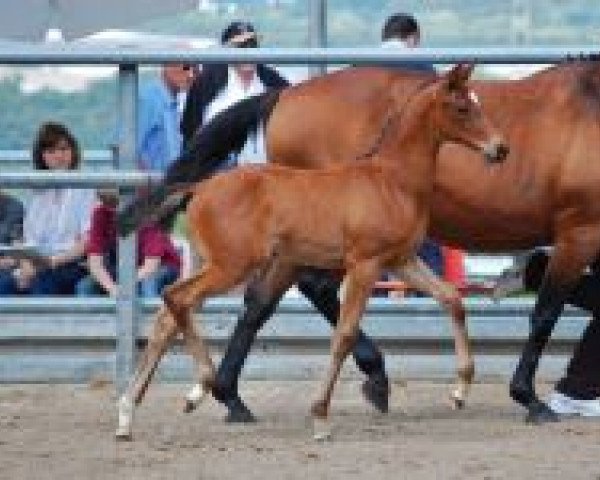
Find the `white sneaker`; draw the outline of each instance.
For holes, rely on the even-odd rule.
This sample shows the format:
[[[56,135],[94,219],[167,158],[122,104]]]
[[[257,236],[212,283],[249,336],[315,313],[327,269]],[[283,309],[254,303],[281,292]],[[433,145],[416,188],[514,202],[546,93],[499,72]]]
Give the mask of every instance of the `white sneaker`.
[[[525,289],[524,280],[524,269],[519,266],[513,266],[503,271],[497,279],[492,289],[491,297],[494,301],[498,301],[514,293],[519,292]]]
[[[584,417],[600,417],[600,398],[589,400],[581,400],[575,399],[554,390],[547,398],[546,402],[549,408],[558,415],[563,415],[567,416],[576,415]]]

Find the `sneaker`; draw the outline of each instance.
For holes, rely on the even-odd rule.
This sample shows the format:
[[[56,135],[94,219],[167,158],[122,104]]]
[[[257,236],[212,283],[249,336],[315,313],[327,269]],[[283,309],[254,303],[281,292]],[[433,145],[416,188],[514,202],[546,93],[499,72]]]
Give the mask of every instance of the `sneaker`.
[[[498,301],[509,296],[509,295],[525,290],[524,277],[524,269],[520,266],[512,266],[503,271],[497,279],[493,287],[492,288],[491,297],[494,301]]]
[[[571,416],[594,417],[600,417],[600,398],[589,400],[581,400],[575,399],[554,390],[547,398],[546,402],[549,408],[558,415]]]

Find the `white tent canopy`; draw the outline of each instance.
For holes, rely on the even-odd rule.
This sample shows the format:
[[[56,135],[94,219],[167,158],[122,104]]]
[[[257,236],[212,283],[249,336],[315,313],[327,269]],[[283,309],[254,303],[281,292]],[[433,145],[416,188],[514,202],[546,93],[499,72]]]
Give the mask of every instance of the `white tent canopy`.
[[[10,5],[3,9],[0,18],[0,38],[22,41],[44,41],[49,29],[61,32],[64,39],[68,40],[88,35],[94,32],[111,28],[126,28],[149,19],[194,9],[198,7],[198,0],[166,0],[162,1],[152,0],[20,0],[10,1]]]

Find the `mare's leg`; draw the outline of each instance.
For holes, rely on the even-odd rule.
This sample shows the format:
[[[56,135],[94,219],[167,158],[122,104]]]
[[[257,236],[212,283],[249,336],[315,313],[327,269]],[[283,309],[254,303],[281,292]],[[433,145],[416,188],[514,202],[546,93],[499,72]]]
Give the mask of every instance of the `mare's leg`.
[[[450,396],[453,408],[462,408],[474,377],[474,362],[470,346],[466,322],[466,316],[461,294],[455,286],[442,280],[418,257],[415,257],[397,270],[398,274],[413,287],[432,296],[447,310],[451,317],[454,340],[458,366],[457,370],[458,382],[457,386]]]
[[[138,365],[135,373],[127,389],[120,398],[118,404],[118,428],[115,435],[119,439],[130,439],[133,419],[134,407],[141,402],[158,364],[177,332],[176,323],[165,307],[161,307],[155,319],[146,348]]]
[[[578,281],[575,288],[568,297],[567,303],[587,311],[593,315],[593,319],[587,326],[578,343],[568,364],[565,375],[556,383],[555,390],[572,398],[588,400],[600,397],[600,334],[600,271],[597,262],[591,268],[590,273],[584,273]],[[543,251],[536,251],[528,258],[521,275],[523,275],[525,289],[537,291],[540,287],[549,258],[548,252]]]
[[[331,363],[320,394],[312,405],[311,412],[314,424],[314,438],[318,440],[329,438],[331,434],[329,419],[329,409],[334,387],[345,359],[355,345],[358,335],[360,319],[363,313],[373,285],[379,273],[379,265],[369,261],[357,265],[347,272],[346,288],[343,302],[341,306],[338,323],[333,333],[331,343]]]
[[[376,409],[382,412],[387,412],[389,407],[389,399],[390,391],[388,378],[386,374],[383,356],[374,342],[360,330],[353,350],[353,355],[359,369],[368,376],[367,380],[363,383],[362,390],[365,397]],[[339,282],[333,278],[330,272],[319,269],[303,269],[297,286],[301,292],[317,309],[328,321],[334,328],[337,324],[340,310],[340,305],[338,297]]]
[[[557,416],[536,396],[534,385],[535,373],[543,350],[562,310],[584,268],[597,256],[600,240],[597,228],[591,227],[572,231],[557,240],[538,294],[537,301],[531,316],[530,332],[514,374],[510,384],[510,395],[514,400],[528,409],[527,422],[540,423],[557,420]]]
[[[574,289],[568,296],[566,303],[582,309],[596,316],[600,316],[600,266],[596,263],[591,266],[591,271],[588,273],[583,273],[578,280]],[[536,292],[540,289],[550,257],[549,253],[543,250],[536,250],[527,258],[521,270],[518,274],[522,277],[522,282],[525,289]]]
[[[251,412],[243,402],[238,393],[238,380],[246,358],[259,330],[273,313],[282,296],[294,281],[295,276],[292,269],[275,263],[253,279],[247,286],[244,296],[244,306],[242,314],[235,327],[216,375],[212,392],[214,397],[228,408],[227,422],[250,422],[255,420]]]

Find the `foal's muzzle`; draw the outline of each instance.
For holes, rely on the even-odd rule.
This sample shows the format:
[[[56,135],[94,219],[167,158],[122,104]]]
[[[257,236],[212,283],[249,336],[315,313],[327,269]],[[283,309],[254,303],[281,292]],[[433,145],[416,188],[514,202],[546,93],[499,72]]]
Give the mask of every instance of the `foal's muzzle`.
[[[508,155],[510,151],[508,144],[503,140],[498,138],[491,141],[484,147],[483,152],[486,162],[493,164],[494,163],[501,163],[505,160]]]

